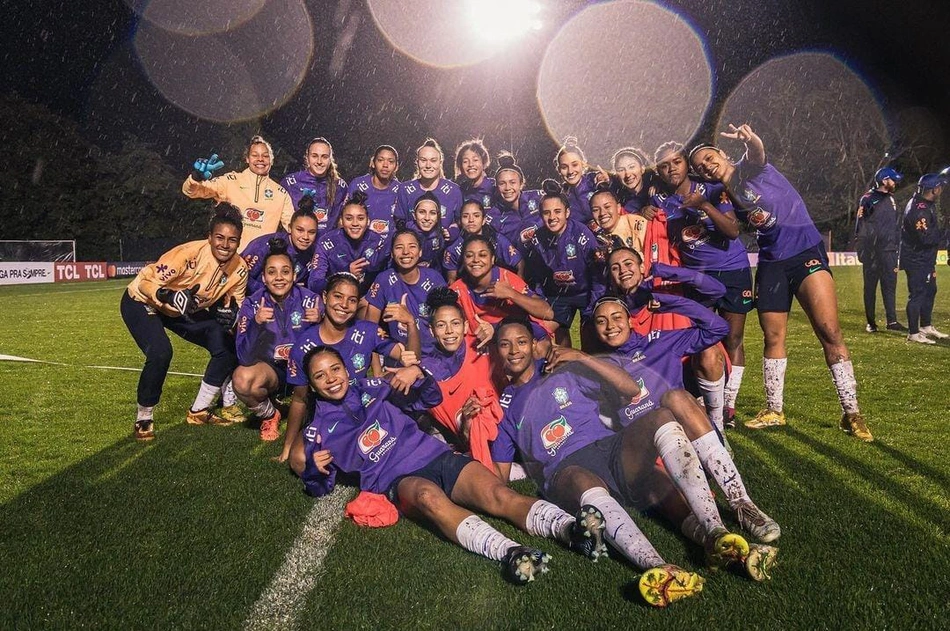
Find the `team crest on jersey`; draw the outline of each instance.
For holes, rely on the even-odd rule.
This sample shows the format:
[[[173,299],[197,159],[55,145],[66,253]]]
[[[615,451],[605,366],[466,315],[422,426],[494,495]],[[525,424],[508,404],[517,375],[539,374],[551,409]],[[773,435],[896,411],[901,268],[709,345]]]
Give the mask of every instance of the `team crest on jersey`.
[[[418,315],[423,318],[429,318],[429,310],[428,306],[424,303],[420,303],[418,307]]]
[[[488,209],[491,205],[491,199],[489,195],[484,195],[482,199],[482,204],[483,208]]]
[[[637,378],[637,384],[640,390],[639,394],[631,399],[630,404],[634,405],[638,404],[643,401],[649,396],[650,396],[650,392],[646,386],[642,377]]]
[[[219,282],[219,286],[223,286],[222,287],[226,285],[228,281],[228,275],[223,273],[222,274],[221,278]]]
[[[295,327],[299,326],[302,320],[303,314],[298,311],[292,312],[290,317],[292,325]]]
[[[431,240],[432,246],[434,249],[438,249],[440,242],[440,241],[439,237],[435,237]]]
[[[273,190],[268,188],[264,190],[264,195],[265,199],[272,199],[274,195]]]
[[[503,393],[499,398],[499,404],[502,408],[507,409],[511,402],[513,397],[511,393]]]
[[[570,405],[571,403],[569,396],[568,389],[561,387],[556,387],[553,392],[553,396],[555,400],[561,409]]]
[[[276,345],[274,352],[274,359],[280,361],[288,361],[293,348],[293,344],[292,343],[288,344]]]
[[[440,205],[440,215],[443,219],[446,217],[447,211],[446,207],[444,205]]]
[[[416,189],[417,188],[413,185],[411,184],[407,185],[406,189],[407,194],[412,194]]]
[[[355,353],[352,357],[351,361],[355,371],[360,372],[364,370],[366,366],[366,360],[364,354],[360,353]]]
[[[753,189],[749,188],[744,188],[741,194],[743,201],[748,204],[757,204],[762,195],[756,193]]]
[[[294,267],[294,272],[295,276],[299,276],[301,274],[302,270],[302,266],[298,263],[296,263]]]
[[[248,221],[253,222],[260,222],[262,219],[264,214],[261,210],[253,208],[247,208],[244,212],[244,216]]]
[[[928,227],[926,218],[921,218],[916,221],[915,228],[917,231],[926,232],[928,229]]]
[[[760,207],[757,207],[748,214],[748,222],[754,227],[759,230],[767,229],[773,226],[776,222],[775,217],[770,213]]]
[[[366,248],[363,253],[364,257],[368,259],[372,257],[375,251],[373,248]]]
[[[361,404],[365,407],[369,405],[373,400],[373,397],[368,393],[364,392],[361,396]]]
[[[576,258],[576,248],[574,244],[567,244],[565,248],[566,256],[570,259]]]
[[[542,446],[552,456],[556,454],[558,448],[563,445],[567,438],[573,434],[573,429],[568,423],[563,415],[557,419],[547,424],[541,431]]]
[[[366,429],[362,433],[358,439],[358,444],[360,449],[363,454],[367,454],[375,448],[379,446],[388,434],[386,430],[380,426],[379,421],[376,421]]]
[[[538,209],[537,201],[533,199],[528,201],[528,208],[529,212],[534,212]]]

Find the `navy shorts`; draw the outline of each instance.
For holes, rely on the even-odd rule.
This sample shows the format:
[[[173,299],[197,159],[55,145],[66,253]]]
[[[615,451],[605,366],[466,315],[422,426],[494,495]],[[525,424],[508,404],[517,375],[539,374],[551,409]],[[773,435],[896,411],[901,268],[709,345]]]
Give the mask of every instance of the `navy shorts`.
[[[553,320],[563,327],[570,328],[578,311],[583,311],[588,305],[590,297],[586,294],[571,296],[562,296],[560,295],[545,299],[551,306],[554,312],[554,316]]]
[[[446,495],[451,499],[452,492],[459,476],[464,468],[474,460],[469,456],[452,451],[446,451],[418,470],[394,480],[387,493],[388,497],[393,503],[398,505],[398,485],[406,477],[419,477],[432,482],[441,488]]]
[[[628,492],[622,465],[621,453],[622,447],[622,433],[617,433],[594,442],[572,453],[559,463],[546,487],[551,488],[557,481],[558,476],[567,468],[573,466],[580,467],[598,476],[606,485],[611,495],[618,499],[623,503],[639,510],[646,510],[650,505],[641,499],[634,497]]]
[[[724,285],[727,293],[712,305],[714,309],[732,313],[746,314],[755,308],[753,296],[753,283],[751,271],[749,268],[734,270],[704,271],[704,274],[716,279]],[[688,297],[698,302],[705,304],[702,295],[694,291],[690,291]]]
[[[760,261],[755,274],[755,301],[757,309],[761,312],[787,312],[791,311],[792,299],[806,277],[821,271],[831,272],[824,242],[820,243],[787,259],[776,261]]]

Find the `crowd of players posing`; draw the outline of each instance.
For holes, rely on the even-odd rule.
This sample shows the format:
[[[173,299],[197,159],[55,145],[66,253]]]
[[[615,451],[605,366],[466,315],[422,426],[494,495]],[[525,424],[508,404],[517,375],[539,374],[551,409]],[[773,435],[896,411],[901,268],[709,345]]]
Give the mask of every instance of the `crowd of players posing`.
[[[635,147],[616,151],[610,170],[590,167],[574,138],[567,139],[554,160],[562,181],[545,180],[542,190],[526,190],[524,174],[512,156],[503,153],[489,178],[490,156],[480,140],[467,141],[455,150],[456,183],[444,177],[442,148],[430,139],[416,150],[414,180],[397,181],[398,155],[393,146],[379,146],[371,156],[369,173],[346,183],[337,174],[331,143],[320,137],[307,144],[303,171],[271,180],[272,148],[260,136],[252,139],[245,156],[248,169],[213,177],[223,165],[216,155],[197,161],[182,190],[187,196],[218,201],[207,239],[184,243],[141,271],[122,298],[121,315],[146,358],[139,385],[135,438],[154,439],[153,415],[173,353],[166,329],[210,351],[211,358],[186,421],[195,424],[226,424],[245,420],[238,398],[259,422],[261,439],[277,440],[282,417],[274,398],[291,392],[282,455],[315,497],[331,491],[337,471],[358,476],[361,491],[387,497],[405,514],[430,520],[450,541],[502,563],[506,577],[519,584],[547,570],[548,555],[510,540],[468,509],[505,518],[532,535],[551,537],[595,560],[611,546],[641,570],[640,593],[656,607],[701,591],[702,577],[664,562],[623,507],[653,508],[704,549],[711,569],[731,563],[757,581],[766,579],[776,560],[780,526],[752,502],[726,443],[745,362],[742,341],[746,314],[756,306],[765,337],[764,370],[767,408],[745,424],[754,430],[784,424],[785,327],[793,296],[799,300],[821,342],[842,407],[841,429],[863,441],[874,440],[858,409],[852,364],[839,327],[835,291],[824,246],[799,194],[769,162],[760,138],[745,124],[722,133],[746,144],[745,156],[735,163],[714,145],[663,144],[650,161]],[[746,250],[738,239],[740,218],[755,229],[760,251],[754,291]],[[726,529],[706,478],[714,480],[739,524],[758,544]],[[550,502],[521,496],[506,485],[522,466]],[[572,347],[570,328],[580,312],[580,351]]]

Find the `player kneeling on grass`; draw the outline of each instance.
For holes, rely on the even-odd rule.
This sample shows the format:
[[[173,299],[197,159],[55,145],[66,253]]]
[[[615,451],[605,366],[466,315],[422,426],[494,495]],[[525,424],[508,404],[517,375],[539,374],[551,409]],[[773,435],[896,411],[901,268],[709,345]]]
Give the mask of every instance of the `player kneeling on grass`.
[[[137,396],[138,408],[133,434],[138,441],[154,439],[153,408],[158,403],[174,351],[165,329],[171,330],[184,339],[208,350],[211,355],[197,396],[185,420],[192,424],[225,424],[225,420],[212,413],[211,408],[224,382],[237,363],[233,339],[229,333],[235,322],[240,304],[244,301],[247,278],[247,265],[237,254],[243,228],[240,211],[229,204],[220,204],[211,221],[207,240],[192,241],[178,246],[167,252],[156,262],[145,267],[129,285],[121,300],[120,309],[123,320],[146,359],[138,384]]]
[[[292,446],[291,464],[311,494],[320,495],[332,488],[334,472],[359,473],[361,490],[388,495],[405,514],[430,521],[448,539],[474,553],[503,562],[505,577],[517,584],[528,582],[547,569],[548,555],[507,538],[467,508],[506,519],[531,535],[553,538],[565,543],[585,539],[583,531],[575,533],[575,519],[551,503],[523,496],[508,488],[483,465],[455,452],[444,443],[423,432],[405,411],[422,411],[439,404],[443,398],[436,382],[416,366],[387,370],[392,376],[392,382],[379,379],[357,379],[352,382],[339,352],[327,346],[317,346],[303,360],[316,400],[313,418]]]
[[[682,359],[711,346],[729,332],[729,324],[715,312],[687,298],[671,294],[656,293],[651,308],[659,312],[675,312],[690,318],[697,325],[683,329],[655,331],[647,337],[632,332],[628,307],[621,298],[603,297],[596,304],[593,315],[594,327],[601,342],[613,351],[607,358],[617,362],[638,382],[641,391],[617,416],[620,426],[628,426],[660,407],[670,410],[678,423],[682,426],[706,472],[713,477],[735,512],[740,526],[764,543],[775,541],[782,534],[779,525],[752,502],[732,457],[695,398],[684,389]]]
[[[233,373],[233,385],[238,398],[261,420],[260,435],[262,440],[273,441],[279,437],[280,412],[274,407],[270,396],[286,389],[287,360],[298,332],[321,318],[320,300],[313,292],[295,284],[294,264],[285,241],[276,238],[271,240],[269,253],[263,258],[261,279],[265,286],[246,300],[240,309],[236,334],[236,347],[239,365]]]
[[[509,318],[500,323],[496,334],[497,354],[509,383],[500,397],[505,413],[491,451],[502,479],[507,479],[507,468],[518,450],[543,493],[564,508],[578,510],[578,520],[592,536],[588,544],[593,556],[606,551],[602,537],[645,573],[639,579],[640,594],[652,605],[661,606],[702,591],[703,578],[665,562],[615,497],[641,509],[655,507],[707,550],[707,560],[713,569],[731,562],[740,563],[754,580],[765,580],[777,551],[766,546],[750,546],[743,538],[728,531],[722,522],[696,454],[683,429],[668,409],[658,409],[618,433],[604,426],[600,420],[601,400],[613,395],[620,403],[639,396],[639,385],[618,365],[589,356],[577,350],[555,346],[549,356],[547,377],[542,375],[543,362],[533,360],[535,342],[527,322]],[[661,457],[665,470],[655,467],[656,456]]]

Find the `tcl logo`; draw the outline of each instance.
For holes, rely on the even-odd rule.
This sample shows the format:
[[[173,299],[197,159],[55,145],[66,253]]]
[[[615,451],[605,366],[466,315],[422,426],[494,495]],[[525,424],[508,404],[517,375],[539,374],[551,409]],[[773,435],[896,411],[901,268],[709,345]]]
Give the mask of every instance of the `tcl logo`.
[[[107,266],[105,262],[94,263],[56,263],[54,282],[71,281],[105,280],[108,277],[107,272]]]

